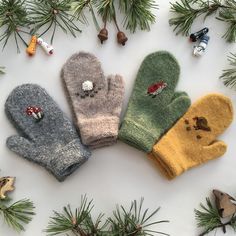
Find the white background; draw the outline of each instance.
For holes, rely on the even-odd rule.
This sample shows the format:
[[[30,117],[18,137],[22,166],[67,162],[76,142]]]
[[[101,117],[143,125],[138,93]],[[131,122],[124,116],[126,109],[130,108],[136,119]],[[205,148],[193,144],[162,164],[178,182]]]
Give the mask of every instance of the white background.
[[[7,149],[5,142],[7,137],[16,133],[15,129],[8,121],[4,112],[4,103],[9,93],[17,86],[24,83],[36,83],[44,87],[57,102],[65,113],[72,117],[63,89],[60,77],[60,69],[67,59],[74,53],[82,50],[94,53],[101,61],[105,74],[118,73],[124,76],[126,88],[122,114],[123,117],[128,102],[139,66],[146,55],[159,50],[167,50],[174,54],[181,67],[181,75],[177,89],[187,91],[193,102],[205,94],[212,92],[220,92],[230,97],[236,107],[236,92],[224,87],[219,78],[223,69],[227,66],[227,54],[235,48],[233,44],[228,44],[221,37],[226,28],[226,24],[211,18],[204,23],[200,20],[192,26],[193,31],[197,31],[205,26],[209,27],[210,42],[205,55],[201,58],[192,57],[192,50],[193,46],[186,37],[175,36],[168,24],[168,20],[171,16],[169,3],[165,0],[158,0],[159,10],[156,11],[158,21],[152,27],[150,32],[139,32],[133,35],[128,34],[129,40],[125,47],[117,45],[115,28],[113,24],[109,24],[109,40],[102,46],[97,39],[97,32],[92,22],[88,27],[82,25],[83,33],[74,38],[58,31],[54,40],[55,54],[49,58],[39,47],[35,56],[30,59],[26,54],[23,47],[20,54],[17,54],[13,39],[0,55],[0,65],[6,66],[6,75],[0,77],[0,176],[16,176],[16,190],[9,195],[15,200],[30,198],[35,204],[37,214],[21,235],[28,236],[35,236],[46,235],[43,231],[46,227],[53,210],[60,211],[64,205],[69,203],[74,207],[78,206],[81,195],[87,193],[88,197],[94,199],[95,208],[93,212],[95,216],[101,211],[110,216],[117,203],[128,206],[133,199],[145,198],[144,206],[153,209],[161,205],[160,213],[155,216],[155,220],[169,219],[171,223],[161,225],[159,229],[174,236],[194,236],[199,234],[194,217],[194,208],[198,208],[200,202],[205,202],[205,197],[210,196],[213,188],[217,188],[236,196],[236,126],[235,121],[231,126],[220,138],[228,144],[228,150],[224,157],[193,169],[172,181],[168,181],[161,176],[158,171],[147,158],[145,154],[119,141],[116,145],[93,151],[91,159],[64,182],[60,183],[45,170],[37,165],[29,162],[16,155]],[[0,236],[13,236],[18,235],[0,221]],[[223,235],[222,231],[218,229],[217,236]],[[233,235],[233,232],[229,229],[227,235]]]

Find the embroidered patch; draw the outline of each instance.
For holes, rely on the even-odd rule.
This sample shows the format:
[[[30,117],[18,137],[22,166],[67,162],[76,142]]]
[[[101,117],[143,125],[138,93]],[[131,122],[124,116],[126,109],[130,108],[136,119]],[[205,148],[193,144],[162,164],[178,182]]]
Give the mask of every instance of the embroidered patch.
[[[162,81],[155,83],[148,87],[147,92],[147,94],[152,96],[153,98],[155,97],[163,91],[163,88],[164,90],[167,86],[167,83],[166,83]]]
[[[76,96],[78,96],[83,99],[87,97],[94,97],[98,92],[98,91],[102,89],[101,87],[97,87],[96,84],[91,81],[87,80],[83,82],[81,86],[82,87],[82,91],[79,93],[75,93]]]
[[[193,126],[195,130],[198,130],[211,131],[211,128],[209,127],[207,119],[204,117],[194,117],[193,119],[196,123],[197,124]]]
[[[209,127],[207,119],[204,117],[194,117],[193,119],[195,122],[196,123],[192,126],[190,124],[189,120],[187,119],[184,120],[184,124],[185,124],[186,131],[190,132],[192,129],[193,126],[193,128],[194,131],[200,130],[207,131],[211,131],[211,128]],[[198,140],[202,139],[202,136],[196,133],[196,137]]]
[[[32,116],[36,121],[37,122],[41,121],[43,119],[44,115],[42,109],[39,107],[33,106],[29,106],[28,108],[27,106],[26,113],[28,116]]]

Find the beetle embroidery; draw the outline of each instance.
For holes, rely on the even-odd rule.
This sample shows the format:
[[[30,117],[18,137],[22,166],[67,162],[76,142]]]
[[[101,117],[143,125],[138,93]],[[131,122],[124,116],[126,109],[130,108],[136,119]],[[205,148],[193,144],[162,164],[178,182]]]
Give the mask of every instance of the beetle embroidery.
[[[152,96],[153,98],[157,96],[156,95],[160,94],[163,90],[164,89],[167,87],[167,83],[166,83],[162,81],[155,83],[148,87],[147,92],[147,94]]]

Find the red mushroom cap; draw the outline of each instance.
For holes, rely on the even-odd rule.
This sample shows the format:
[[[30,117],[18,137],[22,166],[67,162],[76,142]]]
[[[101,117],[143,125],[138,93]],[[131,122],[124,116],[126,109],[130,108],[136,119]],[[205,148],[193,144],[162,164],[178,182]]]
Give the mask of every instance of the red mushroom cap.
[[[32,115],[33,111],[33,107],[29,106],[30,107],[27,107],[26,111],[27,115]]]
[[[37,113],[41,112],[41,108],[39,107],[33,107],[33,112],[37,114]]]

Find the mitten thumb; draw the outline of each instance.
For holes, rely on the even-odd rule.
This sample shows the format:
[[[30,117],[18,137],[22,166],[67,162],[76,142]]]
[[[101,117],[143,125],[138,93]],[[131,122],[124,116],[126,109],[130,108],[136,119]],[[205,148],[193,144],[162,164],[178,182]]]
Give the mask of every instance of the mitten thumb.
[[[218,140],[214,141],[214,142],[207,146],[203,146],[203,150],[201,159],[202,163],[203,163],[209,160],[215,159],[221,156],[225,153],[227,149],[227,145],[222,141],[216,141]]]
[[[122,76],[118,75],[111,75],[107,77],[108,89],[108,98],[110,101],[117,102],[120,104],[121,104],[123,99],[124,93],[124,82]]]
[[[15,135],[10,137],[9,137],[6,142],[7,146],[10,150],[14,152],[20,156],[21,156],[31,161],[33,160],[33,159],[36,155],[37,154],[35,149],[33,143],[29,141],[29,140],[25,138],[20,136]]]

